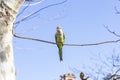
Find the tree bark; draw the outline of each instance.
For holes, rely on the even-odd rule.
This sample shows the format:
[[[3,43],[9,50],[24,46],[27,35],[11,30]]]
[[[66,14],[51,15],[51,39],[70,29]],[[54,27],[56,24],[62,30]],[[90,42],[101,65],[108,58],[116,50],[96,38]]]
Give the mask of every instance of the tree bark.
[[[20,6],[24,0],[0,0],[0,80],[14,80],[16,79],[16,75],[14,63],[13,50],[12,44],[13,32],[13,26],[15,19],[16,16],[18,12]]]

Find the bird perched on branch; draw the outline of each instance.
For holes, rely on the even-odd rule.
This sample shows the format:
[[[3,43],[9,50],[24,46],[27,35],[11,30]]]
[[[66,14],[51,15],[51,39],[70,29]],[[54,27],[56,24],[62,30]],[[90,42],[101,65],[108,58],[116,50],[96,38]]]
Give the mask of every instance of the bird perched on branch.
[[[87,80],[89,77],[84,78],[84,73],[82,72],[81,71],[80,76],[81,80]]]
[[[59,26],[58,25],[57,30],[55,36],[56,43],[59,50],[59,55],[60,61],[63,61],[62,54],[62,49],[65,38],[65,36],[64,32],[63,32],[61,27]]]

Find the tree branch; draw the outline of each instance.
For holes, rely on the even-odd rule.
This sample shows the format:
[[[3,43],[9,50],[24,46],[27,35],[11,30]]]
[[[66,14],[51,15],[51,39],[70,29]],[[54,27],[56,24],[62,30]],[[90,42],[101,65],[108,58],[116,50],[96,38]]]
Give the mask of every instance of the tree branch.
[[[44,1],[46,0],[41,0],[39,1],[31,4],[28,6],[34,6],[39,4]],[[28,2],[31,2],[33,0],[28,0]],[[24,5],[21,6],[27,6],[28,4]]]
[[[114,8],[116,12],[116,14],[120,14],[120,10],[119,12],[116,6]]]
[[[24,6],[26,7],[16,16],[16,18],[20,16],[29,6],[30,4],[30,0],[28,4],[26,5],[28,6]]]
[[[120,35],[116,33],[115,32],[110,30],[108,27],[109,26],[104,26],[107,30],[107,31],[120,38]]]
[[[61,2],[49,5],[40,9],[37,11],[31,14],[26,17],[25,17],[22,19],[14,23],[15,24],[17,24],[23,21],[36,14],[41,11],[50,7],[62,4],[66,2],[67,2],[67,0],[63,0],[65,1]]]
[[[14,37],[23,39],[30,40],[38,41],[48,43],[52,44],[56,44],[56,43],[48,41],[38,39],[25,37],[16,35],[14,33]]]
[[[118,39],[116,40],[111,41],[113,40],[110,41],[107,41],[95,43],[87,44],[64,44],[64,46],[89,46],[100,45],[110,43],[115,43],[120,42],[120,39]],[[14,33],[14,37],[22,39],[30,40],[42,42],[52,44],[57,44],[54,42],[48,41],[34,38],[27,37],[19,36],[15,34]]]

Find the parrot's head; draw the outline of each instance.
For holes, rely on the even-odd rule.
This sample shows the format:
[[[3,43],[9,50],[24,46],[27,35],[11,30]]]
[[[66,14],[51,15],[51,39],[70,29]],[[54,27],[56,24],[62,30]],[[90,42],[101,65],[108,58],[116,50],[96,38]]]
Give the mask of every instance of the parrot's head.
[[[57,27],[57,32],[62,32],[62,27],[60,26]]]

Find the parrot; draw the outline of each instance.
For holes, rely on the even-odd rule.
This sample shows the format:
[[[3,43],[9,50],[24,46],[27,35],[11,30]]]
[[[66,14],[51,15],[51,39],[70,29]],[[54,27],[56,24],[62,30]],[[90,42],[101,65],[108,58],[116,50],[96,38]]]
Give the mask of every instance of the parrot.
[[[65,35],[60,25],[59,27],[58,25],[55,36],[56,44],[58,48],[59,52],[59,55],[60,61],[63,61],[62,54],[62,50],[63,44],[65,40]]]

